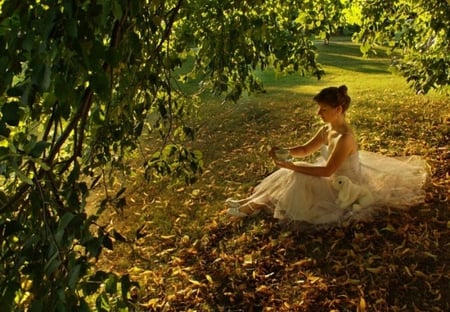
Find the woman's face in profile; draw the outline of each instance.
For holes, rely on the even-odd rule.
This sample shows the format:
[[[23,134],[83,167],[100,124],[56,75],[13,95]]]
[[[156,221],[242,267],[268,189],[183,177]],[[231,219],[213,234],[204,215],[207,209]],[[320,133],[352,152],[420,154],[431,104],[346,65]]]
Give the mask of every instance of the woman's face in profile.
[[[317,114],[321,117],[324,122],[329,122],[336,116],[337,112],[337,108],[335,108],[327,104],[323,103],[320,103],[318,104],[319,108]]]

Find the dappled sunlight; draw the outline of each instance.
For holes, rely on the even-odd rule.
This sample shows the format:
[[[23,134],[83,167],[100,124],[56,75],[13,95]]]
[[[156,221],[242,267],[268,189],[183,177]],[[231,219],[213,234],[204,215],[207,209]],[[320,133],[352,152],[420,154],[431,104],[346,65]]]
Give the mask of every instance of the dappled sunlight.
[[[393,75],[387,70],[388,62],[381,62],[377,75],[340,66],[325,66],[329,74],[319,81],[313,78],[295,76],[277,77],[271,72],[263,75],[266,92],[246,95],[237,103],[221,104],[217,100],[200,107],[201,127],[194,145],[203,151],[205,167],[195,185],[161,186],[134,184],[127,195],[132,198],[122,212],[111,214],[105,222],[112,225],[128,239],[129,243],[121,243],[101,257],[100,266],[131,275],[141,286],[133,291],[137,303],[144,310],[207,310],[328,311],[332,310],[385,311],[402,308],[432,311],[437,307],[448,307],[450,272],[446,265],[450,258],[448,233],[450,213],[448,207],[450,180],[448,174],[450,152],[448,148],[449,128],[442,116],[450,116],[450,111],[445,98],[434,95],[424,96],[414,94],[400,76]],[[304,141],[322,124],[316,116],[316,107],[311,98],[322,86],[347,83],[352,101],[348,116],[357,133],[361,149],[393,156],[420,155],[428,160],[433,174],[425,203],[406,212],[383,210],[372,221],[324,228],[313,228],[302,225],[281,224],[264,214],[245,220],[230,219],[225,213],[224,200],[229,197],[242,198],[249,194],[254,186],[276,168],[267,155],[270,145],[289,146]],[[359,58],[351,54],[345,61],[352,62]]]

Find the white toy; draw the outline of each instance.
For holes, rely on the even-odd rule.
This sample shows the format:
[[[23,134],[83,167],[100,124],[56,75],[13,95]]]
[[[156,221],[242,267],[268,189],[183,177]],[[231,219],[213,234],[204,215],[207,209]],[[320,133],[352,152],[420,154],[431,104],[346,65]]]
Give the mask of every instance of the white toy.
[[[370,205],[374,202],[374,198],[371,192],[367,188],[353,183],[348,177],[344,176],[338,176],[333,179],[332,184],[335,189],[338,190],[338,197],[336,203],[342,208],[346,208],[351,206],[355,210],[359,210]]]

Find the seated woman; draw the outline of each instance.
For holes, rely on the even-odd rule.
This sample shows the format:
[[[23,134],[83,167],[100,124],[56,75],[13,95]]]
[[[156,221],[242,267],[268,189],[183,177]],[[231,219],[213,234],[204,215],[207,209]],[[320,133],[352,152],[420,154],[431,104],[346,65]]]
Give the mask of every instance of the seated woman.
[[[263,210],[273,213],[274,218],[318,224],[326,224],[337,223],[349,218],[357,219],[368,216],[376,207],[388,206],[394,208],[404,208],[423,202],[425,194],[423,187],[428,175],[428,168],[425,162],[417,157],[406,160],[401,160],[358,150],[357,139],[345,116],[351,100],[347,93],[347,86],[329,87],[320,91],[314,98],[318,105],[318,114],[327,125],[323,127],[305,144],[287,149],[292,157],[303,157],[320,150],[323,160],[313,163],[284,161],[276,158],[277,147],[272,148],[269,154],[280,168],[262,181],[248,198],[241,200],[228,199],[226,203],[231,207],[226,211],[232,216],[243,217],[256,214]],[[368,188],[375,199],[372,205],[354,214],[350,207],[343,209],[337,204],[338,192],[332,185],[333,177],[346,176],[354,183]]]

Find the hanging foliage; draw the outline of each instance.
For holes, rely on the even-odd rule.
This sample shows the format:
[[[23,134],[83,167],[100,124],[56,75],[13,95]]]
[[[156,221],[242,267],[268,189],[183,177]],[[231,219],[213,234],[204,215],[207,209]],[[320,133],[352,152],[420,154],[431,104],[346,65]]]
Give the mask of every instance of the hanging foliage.
[[[450,83],[450,73],[448,69],[450,65],[450,39],[449,35],[450,23],[450,2],[439,0],[422,0],[418,1],[408,0],[394,0],[386,1],[376,0],[374,1],[354,1],[353,6],[359,8],[361,15],[361,31],[354,37],[363,43],[362,50],[366,53],[370,51],[371,47],[378,45],[387,45],[392,48],[393,58],[393,67],[400,72],[417,92],[426,93],[432,89],[440,89],[445,91]]]

